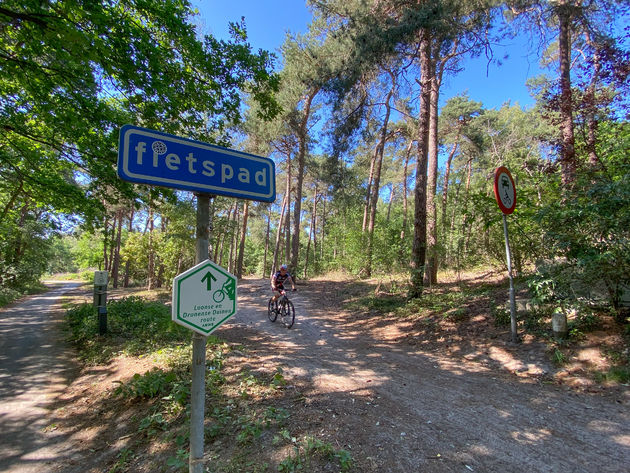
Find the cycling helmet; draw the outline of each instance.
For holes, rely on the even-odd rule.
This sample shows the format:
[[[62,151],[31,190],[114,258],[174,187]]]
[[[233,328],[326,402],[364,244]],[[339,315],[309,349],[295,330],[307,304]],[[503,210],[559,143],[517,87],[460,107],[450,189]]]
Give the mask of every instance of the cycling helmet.
[[[286,264],[282,264],[280,267],[281,270],[287,270],[288,268]]]

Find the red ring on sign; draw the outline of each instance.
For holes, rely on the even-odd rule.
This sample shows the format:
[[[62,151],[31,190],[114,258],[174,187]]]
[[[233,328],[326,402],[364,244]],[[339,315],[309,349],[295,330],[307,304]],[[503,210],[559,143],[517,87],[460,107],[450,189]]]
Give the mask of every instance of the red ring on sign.
[[[505,167],[501,166],[495,170],[494,181],[494,192],[496,200],[502,212],[507,215],[511,214],[514,210],[516,205],[516,189],[514,181],[509,170]],[[502,174],[506,174],[510,180],[512,185],[513,192],[512,201],[512,205],[509,207],[505,206],[503,203],[499,193],[499,178]]]

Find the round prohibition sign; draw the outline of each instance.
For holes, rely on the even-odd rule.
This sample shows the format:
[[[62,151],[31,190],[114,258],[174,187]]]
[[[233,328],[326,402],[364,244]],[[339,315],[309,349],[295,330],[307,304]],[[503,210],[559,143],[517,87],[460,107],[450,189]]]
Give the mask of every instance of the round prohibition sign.
[[[516,190],[514,181],[509,171],[506,167],[501,166],[495,170],[494,183],[494,193],[498,204],[502,212],[507,215],[513,213],[516,205]]]

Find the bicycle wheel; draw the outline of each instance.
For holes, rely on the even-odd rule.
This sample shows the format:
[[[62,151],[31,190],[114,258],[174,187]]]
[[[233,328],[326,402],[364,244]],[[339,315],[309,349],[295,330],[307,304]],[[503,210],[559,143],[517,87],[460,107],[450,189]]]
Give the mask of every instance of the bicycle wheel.
[[[289,299],[285,300],[280,309],[280,313],[283,323],[287,328],[291,328],[293,326],[295,317],[295,312],[293,304]]]
[[[220,303],[224,300],[225,296],[225,293],[222,291],[224,290],[218,290],[214,292],[213,297],[213,298],[216,303]]]
[[[278,314],[278,312],[277,301],[273,301],[273,300],[271,297],[268,303],[268,317],[271,322],[275,322],[277,318]]]

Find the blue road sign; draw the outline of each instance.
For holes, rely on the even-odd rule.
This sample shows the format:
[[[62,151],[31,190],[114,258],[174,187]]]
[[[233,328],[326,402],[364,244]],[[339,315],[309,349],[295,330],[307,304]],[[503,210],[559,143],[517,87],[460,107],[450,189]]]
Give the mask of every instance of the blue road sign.
[[[120,132],[118,162],[118,174],[121,179],[133,182],[205,193],[221,195],[272,203],[275,199],[275,168],[273,160],[258,156],[209,144],[130,125],[124,125]]]

